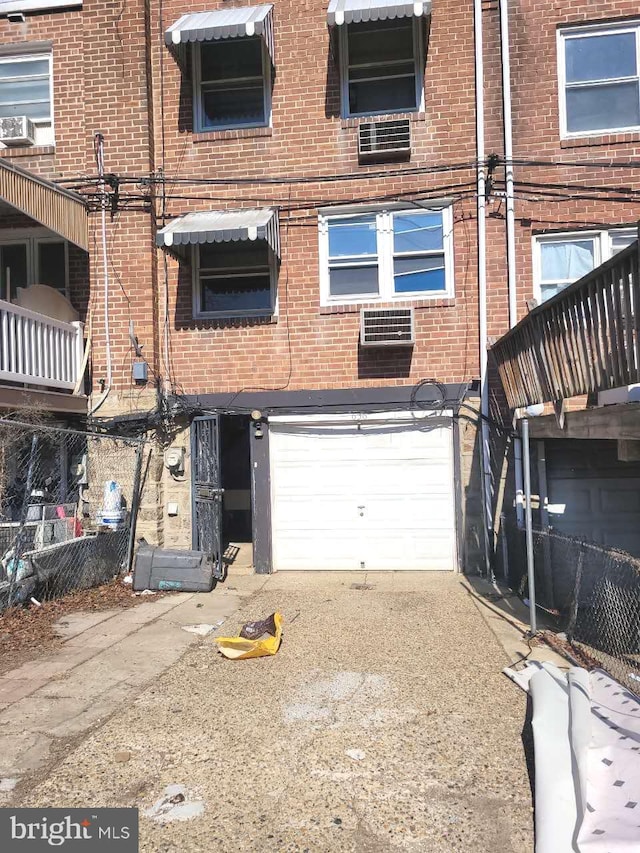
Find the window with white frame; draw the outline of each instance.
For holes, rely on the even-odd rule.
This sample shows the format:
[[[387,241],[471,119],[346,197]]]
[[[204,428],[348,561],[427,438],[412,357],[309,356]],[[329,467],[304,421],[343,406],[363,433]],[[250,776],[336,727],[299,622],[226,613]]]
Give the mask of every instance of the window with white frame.
[[[238,241],[206,244],[194,247],[194,315],[207,317],[244,316],[264,316],[275,313],[275,286],[277,274],[277,262],[266,241]]]
[[[542,302],[554,296],[566,287],[592,271],[600,264],[628,246],[637,239],[636,231],[627,229],[618,229],[609,231],[599,231],[534,237],[534,277],[535,297]]]
[[[559,64],[561,131],[563,136],[582,136],[597,133],[609,133],[640,128],[640,22],[627,25],[571,28],[559,31]]]
[[[18,288],[27,287],[32,284],[45,284],[54,288],[67,295],[68,291],[69,266],[68,257],[68,243],[50,235],[35,236],[32,231],[0,231],[0,299],[10,301],[15,299]]]
[[[448,206],[435,209],[405,209],[341,213],[325,212],[319,217],[321,301],[323,305],[341,303],[387,301],[449,296],[453,294],[452,214]]]
[[[54,144],[53,128],[52,56],[50,52],[37,52],[29,55],[0,55],[0,118],[26,116],[35,124],[37,144]]]
[[[340,27],[340,45],[343,116],[359,116],[414,111],[420,109],[422,102],[423,74],[422,19],[411,17],[363,23],[353,23]]]
[[[251,37],[205,42],[196,45],[194,51],[194,122],[196,131],[204,131],[268,125],[270,121],[270,88],[271,62],[263,38]]]

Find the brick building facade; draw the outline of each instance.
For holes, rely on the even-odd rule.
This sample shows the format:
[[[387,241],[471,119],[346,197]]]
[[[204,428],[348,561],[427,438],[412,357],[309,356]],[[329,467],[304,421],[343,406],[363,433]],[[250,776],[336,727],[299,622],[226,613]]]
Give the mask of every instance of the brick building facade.
[[[189,545],[193,534],[192,494],[192,416],[218,415],[221,432],[216,471],[209,471],[205,485],[223,487],[225,538],[254,540],[259,570],[295,566],[303,533],[318,553],[316,567],[338,567],[340,554],[322,545],[343,516],[345,529],[365,517],[359,543],[343,545],[350,567],[400,568],[397,556],[375,557],[382,547],[375,530],[400,553],[414,540],[422,543],[408,561],[415,568],[475,567],[482,549],[481,475],[476,425],[451,414],[477,387],[480,359],[476,193],[476,68],[473,0],[387,5],[396,11],[361,15],[367,3],[280,0],[260,8],[243,2],[84,2],[82,7],[25,9],[12,0],[0,22],[0,58],[42,52],[52,54],[53,134],[41,146],[2,149],[0,155],[52,180],[63,180],[92,199],[90,252],[69,265],[69,295],[91,328],[92,407],[101,418],[163,417],[173,446],[185,449],[184,460],[171,471],[156,453],[141,511],[142,532],[167,545]],[[542,276],[542,263],[596,264],[632,233],[634,170],[560,165],[569,161],[634,159],[640,130],[609,135],[561,130],[558,71],[560,28],[595,22],[593,10],[567,0],[564,4],[510,3],[518,311],[558,283]],[[488,335],[497,337],[508,328],[504,167],[491,168],[486,220]],[[503,155],[500,23],[498,1],[482,3],[485,152]],[[113,210],[107,230],[112,385],[107,384],[103,284],[94,140],[97,131],[103,134]],[[365,347],[360,336],[362,309],[406,309],[413,312],[415,343],[404,347]],[[371,143],[370,123],[410,136],[410,153],[359,155],[359,139]],[[604,2],[596,14],[604,22],[633,21],[633,3]],[[390,528],[403,528],[412,489],[420,513],[435,518],[431,526],[414,517],[396,538]],[[337,470],[355,465],[334,487],[322,483],[323,459]],[[497,441],[493,460],[495,484],[502,478],[504,447]],[[438,486],[430,493],[410,478],[417,467]],[[425,409],[435,418],[428,430],[415,427],[415,414]],[[133,381],[132,365],[146,360],[148,383]],[[356,436],[374,416],[361,460]],[[410,485],[384,480],[391,465]],[[588,79],[571,85],[588,99]],[[133,353],[130,330],[142,346],[142,357]],[[210,505],[201,510],[205,525],[212,519]],[[625,80],[631,87],[634,69],[625,67]],[[306,510],[291,526],[297,504]],[[572,232],[566,246],[556,232]],[[613,185],[629,189],[611,198]],[[426,377],[441,384],[417,386]]]

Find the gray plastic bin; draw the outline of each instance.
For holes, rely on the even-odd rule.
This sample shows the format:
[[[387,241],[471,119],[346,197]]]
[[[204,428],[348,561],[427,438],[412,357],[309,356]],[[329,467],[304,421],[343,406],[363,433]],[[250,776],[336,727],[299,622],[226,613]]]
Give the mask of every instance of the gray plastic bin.
[[[211,591],[214,585],[213,566],[204,552],[173,549],[162,549],[145,543],[138,546],[133,577],[133,589],[137,591],[148,589],[160,590]]]

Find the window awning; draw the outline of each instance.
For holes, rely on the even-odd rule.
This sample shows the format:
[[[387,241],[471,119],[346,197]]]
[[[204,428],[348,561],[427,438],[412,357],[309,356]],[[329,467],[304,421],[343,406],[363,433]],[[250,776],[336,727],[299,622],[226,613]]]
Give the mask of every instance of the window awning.
[[[264,39],[272,60],[274,60],[274,46],[272,16],[273,5],[269,4],[250,7],[233,8],[204,12],[184,14],[165,33],[165,41],[167,46],[174,49],[189,43],[209,41],[258,35]]]
[[[360,23],[372,21],[382,21],[390,19],[412,17],[422,17],[431,13],[431,0],[388,0],[330,0],[327,14],[329,27],[353,23]]]
[[[262,240],[266,241],[276,255],[280,255],[278,216],[276,209],[266,208],[265,209],[219,210],[189,213],[175,219],[158,232],[156,240],[158,246],[175,251],[181,247],[198,244]]]
[[[89,247],[88,228],[88,213],[85,201],[78,195],[6,161],[0,159],[0,200],[11,206],[72,243],[87,251]]]

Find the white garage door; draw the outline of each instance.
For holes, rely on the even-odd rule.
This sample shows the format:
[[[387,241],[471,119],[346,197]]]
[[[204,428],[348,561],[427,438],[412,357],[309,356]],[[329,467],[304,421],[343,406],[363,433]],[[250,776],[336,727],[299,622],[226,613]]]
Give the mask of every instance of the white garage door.
[[[319,420],[313,415],[294,423],[277,418],[270,420],[270,448],[272,495],[273,570],[453,570],[456,564],[452,446],[452,430],[442,418],[403,416],[383,419],[370,416],[359,422],[356,414],[340,420]]]

